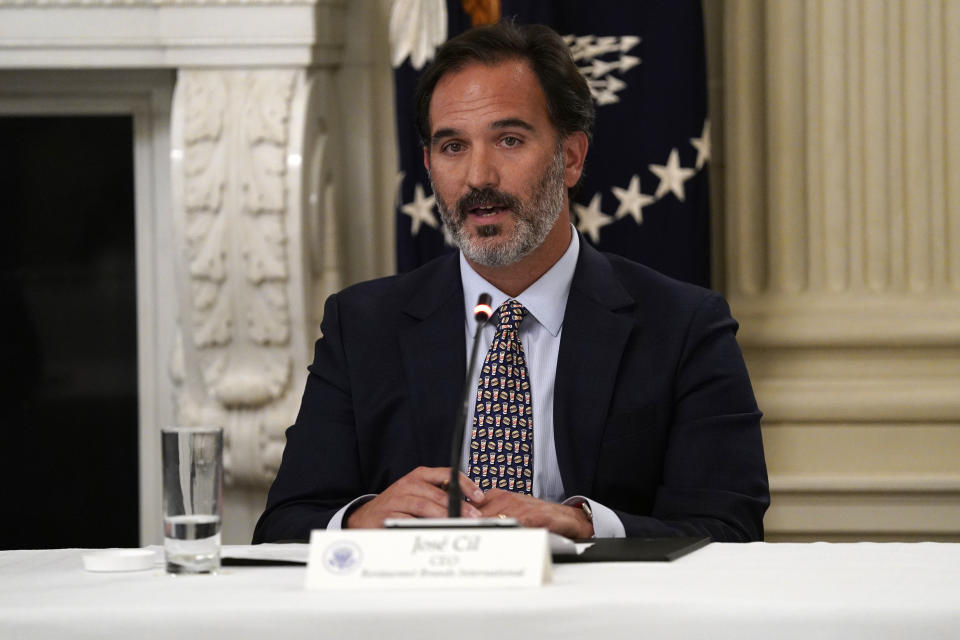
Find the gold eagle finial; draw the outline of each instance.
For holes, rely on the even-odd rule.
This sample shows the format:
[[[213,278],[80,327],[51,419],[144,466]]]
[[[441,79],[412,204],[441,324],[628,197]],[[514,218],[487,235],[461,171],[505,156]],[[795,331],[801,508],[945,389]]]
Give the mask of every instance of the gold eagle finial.
[[[493,24],[499,21],[501,16],[501,9],[500,0],[462,0],[462,5],[465,12],[470,15],[473,26],[488,24]]]

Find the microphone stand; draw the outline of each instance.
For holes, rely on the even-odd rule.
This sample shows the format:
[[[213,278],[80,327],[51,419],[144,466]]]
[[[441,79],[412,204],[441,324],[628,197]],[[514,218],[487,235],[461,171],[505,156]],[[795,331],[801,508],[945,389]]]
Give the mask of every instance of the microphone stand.
[[[479,296],[477,304],[474,309],[474,317],[477,323],[464,385],[464,397],[454,429],[451,447],[451,473],[447,488],[448,494],[448,517],[453,518],[460,518],[462,504],[464,496],[459,484],[459,470],[465,437],[467,408],[473,393],[471,388],[472,374],[475,364],[482,330],[492,315],[491,295],[484,293]]]
[[[448,496],[448,518],[387,518],[384,523],[387,528],[409,529],[450,528],[512,528],[520,526],[516,519],[499,516],[495,518],[462,518],[462,505],[464,498],[460,485],[459,471],[465,437],[467,408],[474,391],[471,387],[472,374],[476,361],[481,331],[492,315],[491,296],[485,293],[479,296],[478,303],[474,309],[474,316],[477,326],[472,345],[464,388],[464,399],[452,434],[450,474],[446,489]]]

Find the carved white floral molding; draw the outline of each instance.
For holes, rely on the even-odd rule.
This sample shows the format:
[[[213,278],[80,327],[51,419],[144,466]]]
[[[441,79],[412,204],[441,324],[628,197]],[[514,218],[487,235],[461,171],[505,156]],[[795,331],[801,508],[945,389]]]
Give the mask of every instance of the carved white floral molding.
[[[215,398],[225,406],[259,406],[278,398],[287,386],[291,358],[278,348],[290,343],[290,316],[285,288],[289,278],[283,220],[287,207],[284,179],[290,105],[295,71],[266,72],[193,72],[183,74],[184,109],[185,237],[188,251],[194,342],[202,354],[204,382]]]
[[[314,331],[315,297],[330,293],[316,284],[324,278],[324,235],[335,230],[335,180],[328,156],[335,152],[326,131],[325,89],[321,80],[300,69],[182,71],[179,75],[173,113],[173,173],[180,293],[180,339],[173,369],[180,422],[224,424],[227,434],[227,473],[231,482],[260,485],[270,480],[279,460],[284,430],[294,419]]]

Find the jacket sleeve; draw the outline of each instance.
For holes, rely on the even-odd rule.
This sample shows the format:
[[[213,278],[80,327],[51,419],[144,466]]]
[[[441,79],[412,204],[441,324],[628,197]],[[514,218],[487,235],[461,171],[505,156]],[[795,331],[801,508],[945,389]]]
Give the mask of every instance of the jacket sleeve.
[[[316,342],[314,362],[308,367],[309,374],[296,423],[286,431],[286,444],[278,474],[268,494],[266,508],[255,527],[253,543],[301,540],[307,540],[312,529],[325,528],[331,517],[342,507],[363,494],[350,382],[347,373],[347,361],[342,342],[342,326],[338,299],[335,294],[327,300],[321,329],[324,336]]]
[[[651,514],[639,515],[617,511],[628,536],[647,536],[706,535],[717,541],[754,541],[763,539],[763,516],[770,500],[760,425],[762,415],[757,406],[741,351],[735,339],[737,324],[730,314],[728,305],[719,294],[710,292],[692,315],[675,373],[672,423],[669,427],[664,454],[662,482],[657,489]]]

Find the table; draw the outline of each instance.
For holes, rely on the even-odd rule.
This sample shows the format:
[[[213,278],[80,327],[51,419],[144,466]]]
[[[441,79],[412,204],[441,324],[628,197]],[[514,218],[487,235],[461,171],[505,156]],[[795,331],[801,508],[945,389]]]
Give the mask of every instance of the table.
[[[0,638],[278,638],[334,638],[391,640],[409,638],[594,638],[605,640],[620,638],[845,638],[960,638],[960,544],[935,543],[712,544],[672,563],[612,563],[555,565],[553,583],[541,588],[483,591],[408,590],[357,593],[304,591],[304,567],[226,567],[216,576],[167,576],[159,569],[134,573],[95,574],[82,570],[81,550],[0,551]]]

